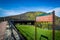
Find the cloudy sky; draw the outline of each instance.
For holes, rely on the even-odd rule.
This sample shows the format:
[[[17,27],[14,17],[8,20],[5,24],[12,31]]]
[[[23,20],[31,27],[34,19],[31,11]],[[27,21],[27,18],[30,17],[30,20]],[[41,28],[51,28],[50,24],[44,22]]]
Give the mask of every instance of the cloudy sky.
[[[60,0],[0,0],[0,17],[13,15],[17,15],[23,13],[30,11],[37,11],[50,12],[54,10],[55,10],[56,15],[60,17]]]

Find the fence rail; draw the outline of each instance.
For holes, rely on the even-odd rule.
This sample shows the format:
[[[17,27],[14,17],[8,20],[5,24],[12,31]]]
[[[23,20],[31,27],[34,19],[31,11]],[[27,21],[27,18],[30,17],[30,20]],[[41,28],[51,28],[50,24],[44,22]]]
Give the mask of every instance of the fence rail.
[[[41,40],[41,36],[42,37],[48,40],[48,37],[43,35],[41,35],[40,40]]]
[[[14,25],[13,22],[9,21],[8,20],[9,24],[9,25],[11,29],[11,36],[15,39],[13,40],[17,40],[17,39],[14,34],[13,30],[16,32],[19,38],[18,40],[25,40],[20,33],[19,31],[18,33],[18,31]]]

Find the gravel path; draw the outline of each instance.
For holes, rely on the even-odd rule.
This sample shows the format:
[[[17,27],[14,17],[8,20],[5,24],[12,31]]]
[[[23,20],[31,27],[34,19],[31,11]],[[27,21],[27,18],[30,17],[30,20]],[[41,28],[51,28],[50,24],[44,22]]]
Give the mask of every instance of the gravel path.
[[[11,34],[11,29],[7,21],[3,21],[5,22],[1,22],[0,25],[0,40],[14,40],[14,39]],[[14,35],[16,39],[17,40],[19,40],[19,37],[16,31],[14,29],[12,30]]]
[[[7,21],[3,21],[5,22],[1,22],[0,25],[0,40],[4,40],[5,30],[6,32]]]

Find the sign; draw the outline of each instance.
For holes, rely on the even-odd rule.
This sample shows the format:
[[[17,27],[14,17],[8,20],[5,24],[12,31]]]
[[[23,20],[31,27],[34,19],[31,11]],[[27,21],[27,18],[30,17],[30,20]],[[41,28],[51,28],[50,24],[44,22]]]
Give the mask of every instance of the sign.
[[[40,22],[44,21],[45,23],[45,21],[49,22],[53,22],[53,15],[51,13],[50,15],[42,16],[37,16],[36,18],[36,22]]]

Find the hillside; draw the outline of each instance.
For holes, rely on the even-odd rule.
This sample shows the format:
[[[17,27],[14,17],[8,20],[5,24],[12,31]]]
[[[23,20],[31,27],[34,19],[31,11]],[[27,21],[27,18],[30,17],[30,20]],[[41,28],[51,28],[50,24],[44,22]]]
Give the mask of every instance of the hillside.
[[[11,16],[3,17],[2,17],[1,21],[4,17],[5,19],[6,20],[11,20],[9,19],[14,20],[35,20],[35,17],[40,14],[44,13],[46,12],[28,12],[18,15]]]
[[[47,14],[44,12],[28,12],[18,15],[10,16],[4,17],[0,17],[0,21],[4,20],[5,17],[5,20],[35,20],[35,17],[40,14]],[[56,22],[55,20],[56,24],[60,25],[59,22],[60,24],[60,17],[55,16]]]

